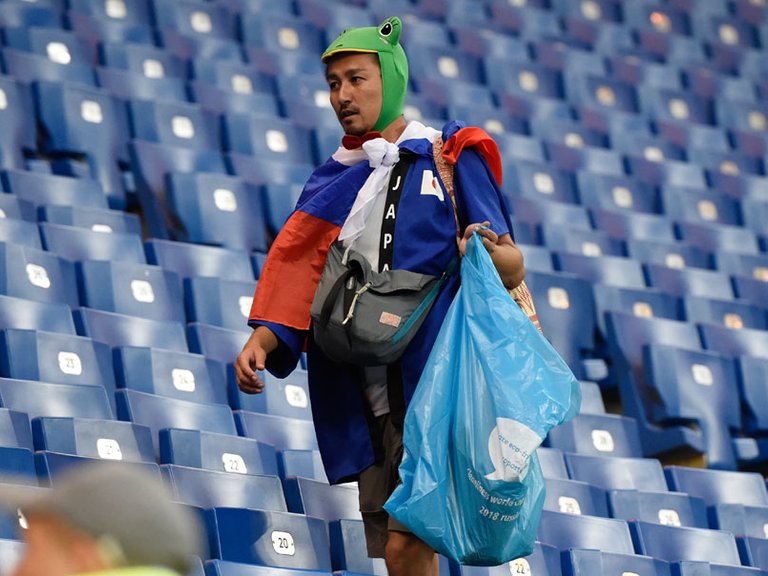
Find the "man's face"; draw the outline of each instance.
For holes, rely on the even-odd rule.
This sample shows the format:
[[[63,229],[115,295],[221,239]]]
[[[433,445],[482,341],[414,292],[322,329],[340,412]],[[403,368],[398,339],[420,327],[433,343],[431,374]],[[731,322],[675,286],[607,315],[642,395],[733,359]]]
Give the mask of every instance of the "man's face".
[[[329,86],[331,104],[346,134],[362,135],[372,130],[378,119],[381,111],[383,90],[380,69],[377,55],[369,53],[348,53],[334,57],[327,66],[326,77]]]
[[[97,549],[91,538],[70,528],[54,518],[40,515],[27,516],[28,528],[22,532],[26,546],[22,557],[12,574],[16,576],[68,576],[94,570],[106,568],[98,556]]]

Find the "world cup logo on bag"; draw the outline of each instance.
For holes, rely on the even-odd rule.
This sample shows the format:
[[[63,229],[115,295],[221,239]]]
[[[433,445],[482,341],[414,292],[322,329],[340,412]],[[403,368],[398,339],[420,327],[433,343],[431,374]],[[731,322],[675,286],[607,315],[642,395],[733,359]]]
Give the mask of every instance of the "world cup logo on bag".
[[[508,482],[520,482],[527,476],[531,457],[534,451],[541,443],[543,439],[536,434],[533,430],[518,421],[506,418],[496,418],[496,425],[491,431],[488,438],[488,449],[490,458],[494,468],[493,472],[484,477],[489,480],[502,480]]]

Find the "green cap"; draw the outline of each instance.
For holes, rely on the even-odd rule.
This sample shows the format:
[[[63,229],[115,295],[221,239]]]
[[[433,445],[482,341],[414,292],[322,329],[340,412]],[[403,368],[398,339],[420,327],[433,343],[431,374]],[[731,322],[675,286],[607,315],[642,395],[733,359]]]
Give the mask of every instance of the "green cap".
[[[347,29],[332,42],[322,55],[322,60],[325,64],[335,54],[345,52],[358,52],[378,54],[383,90],[381,111],[373,130],[381,131],[403,113],[408,80],[408,62],[404,51],[399,42],[402,26],[400,19],[396,17],[387,18],[379,27],[367,27]]]

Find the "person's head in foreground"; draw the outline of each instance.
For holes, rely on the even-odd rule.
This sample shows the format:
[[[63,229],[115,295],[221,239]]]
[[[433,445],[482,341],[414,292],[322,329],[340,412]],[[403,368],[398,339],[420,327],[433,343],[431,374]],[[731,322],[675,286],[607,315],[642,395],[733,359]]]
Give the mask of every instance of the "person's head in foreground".
[[[394,122],[402,120],[408,80],[408,64],[406,56],[400,44],[401,22],[397,17],[387,18],[380,26],[349,29],[344,31],[323,53],[322,60],[326,65],[326,79],[329,85],[331,103],[345,133],[360,136],[370,131],[383,131]]]
[[[35,489],[25,486],[0,485],[0,506],[11,512],[19,511],[25,550],[12,576],[67,576],[81,574],[148,576],[169,576],[185,573],[190,567],[191,555],[200,554],[201,536],[200,524],[192,512],[171,501],[160,479],[134,465],[101,462],[73,467],[56,478],[52,489]]]

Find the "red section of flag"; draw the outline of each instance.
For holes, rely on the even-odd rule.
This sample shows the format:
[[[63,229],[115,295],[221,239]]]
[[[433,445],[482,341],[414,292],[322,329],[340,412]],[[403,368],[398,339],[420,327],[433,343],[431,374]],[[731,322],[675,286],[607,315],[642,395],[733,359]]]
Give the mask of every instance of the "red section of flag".
[[[459,130],[444,144],[442,154],[444,159],[450,164],[455,165],[463,149],[469,147],[475,148],[481,155],[488,165],[499,187],[502,187],[502,165],[500,155],[497,144],[483,129],[475,127],[467,127]]]

